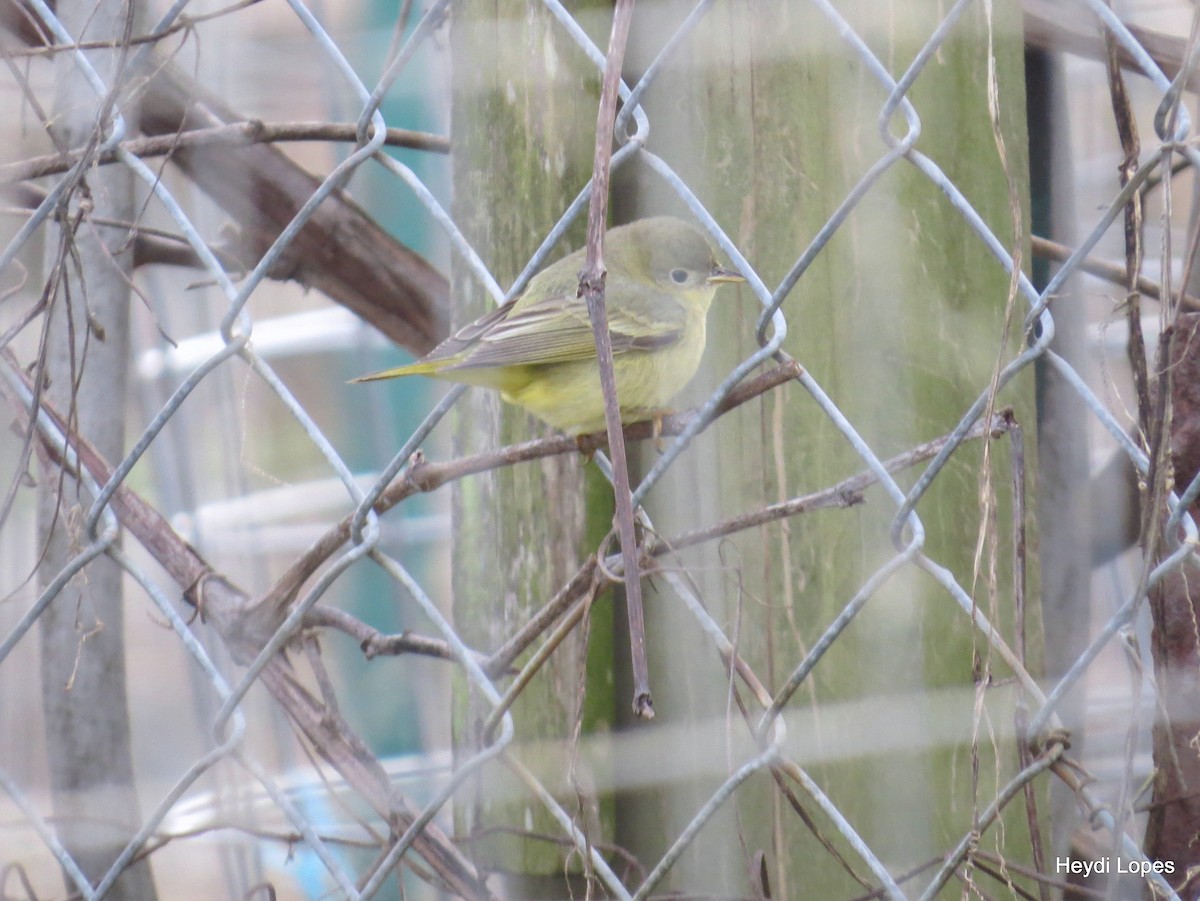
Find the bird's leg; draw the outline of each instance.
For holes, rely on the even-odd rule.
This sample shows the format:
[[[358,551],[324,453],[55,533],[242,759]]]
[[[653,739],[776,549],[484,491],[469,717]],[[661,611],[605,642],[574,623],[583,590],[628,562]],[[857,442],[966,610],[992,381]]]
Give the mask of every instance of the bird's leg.
[[[651,420],[652,425],[651,432],[651,439],[652,445],[657,453],[662,454],[665,450],[665,443],[662,437],[663,423],[665,416],[669,415],[669,411],[663,410],[658,410],[653,413]]]
[[[591,440],[591,436],[587,434],[577,434],[574,438],[579,453],[583,456],[585,465],[591,462],[597,450],[597,445]]]

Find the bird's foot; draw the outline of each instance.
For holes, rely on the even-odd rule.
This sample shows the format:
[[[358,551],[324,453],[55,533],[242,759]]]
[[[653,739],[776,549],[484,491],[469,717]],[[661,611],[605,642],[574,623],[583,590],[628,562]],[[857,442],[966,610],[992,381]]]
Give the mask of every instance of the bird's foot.
[[[663,411],[656,411],[651,418],[651,443],[657,453],[662,454],[665,450],[665,443],[662,436],[663,420],[666,413]]]

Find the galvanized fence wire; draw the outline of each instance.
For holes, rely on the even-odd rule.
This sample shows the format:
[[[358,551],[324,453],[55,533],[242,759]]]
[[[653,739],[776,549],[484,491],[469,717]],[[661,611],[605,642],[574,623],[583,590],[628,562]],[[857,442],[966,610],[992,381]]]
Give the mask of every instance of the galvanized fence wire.
[[[1200,493],[1200,477],[1171,498],[1172,552],[1152,570],[1142,591],[1127,599],[1059,682],[1043,692],[955,574],[925,552],[925,529],[916,507],[992,404],[994,393],[1040,358],[1065,378],[1096,420],[1144,476],[1149,462],[1120,423],[1068,362],[1049,349],[1056,327],[1049,303],[1082,264],[1140,186],[1177,153],[1199,163],[1198,151],[1186,143],[1191,123],[1178,103],[1181,80],[1168,80],[1103,0],[1087,0],[1086,7],[1133,57],[1164,97],[1156,123],[1160,142],[1041,293],[1019,272],[1014,283],[1028,307],[1026,326],[1038,325],[1037,337],[999,370],[995,386],[985,386],[910,490],[906,490],[814,376],[802,369],[796,379],[895,505],[894,554],[863,582],[773,695],[748,680],[759,706],[755,752],[731,766],[729,773],[639,885],[627,885],[555,796],[505,751],[516,737],[504,691],[406,566],[379,548],[380,524],[374,505],[462,393],[455,389],[436,406],[366,491],[318,424],[255,346],[247,302],[318,207],[356,171],[373,161],[408,187],[446,234],[466,267],[497,301],[518,294],[586,205],[591,185],[584,186],[506,293],[435,197],[412,170],[381,152],[387,124],[379,107],[388,90],[446,14],[449,0],[433,2],[373,89],[363,81],[318,19],[300,0],[288,2],[318,50],[360,101],[358,146],[331,171],[251,271],[235,281],[160,175],[120,145],[128,130],[118,102],[98,125],[96,145],[56,182],[0,255],[0,271],[7,271],[98,157],[110,152],[148,187],[228,301],[219,325],[222,345],[180,383],[103,485],[96,484],[57,422],[45,414],[13,363],[0,368],[9,393],[27,408],[40,440],[55,448],[63,466],[80,477],[93,501],[86,519],[86,542],[0,643],[0,667],[69,580],[93,559],[105,554],[140,585],[208,682],[219,707],[210,725],[216,743],[155,804],[103,879],[92,885],[13,776],[0,768],[0,783],[84,898],[101,898],[196,781],[221,761],[234,761],[257,781],[319,860],[343,897],[371,898],[468,778],[488,761],[499,760],[514,769],[613,898],[649,898],[694,837],[750,776],[776,767],[789,774],[855,852],[888,898],[908,897],[880,858],[812,777],[785,753],[789,701],[879,588],[903,570],[914,568],[929,574],[1012,670],[1034,705],[1028,733],[1037,737],[1059,729],[1055,708],[1145,601],[1145,591],[1192,556],[1198,532],[1186,508]],[[296,637],[304,618],[348,568],[365,557],[373,560],[432,621],[469,682],[496,712],[500,726],[476,754],[457,763],[450,778],[365,871],[354,871],[245,743],[244,700],[266,669]],[[282,403],[341,484],[354,507],[349,540],[231,685],[169,597],[179,591],[120,550],[112,498],[194,390],[233,357]],[[957,0],[905,72],[894,75],[830,1],[811,0],[884,94],[879,113],[880,154],[836,208],[775,289],[767,285],[669,162],[644,147],[652,122],[636,103],[713,3],[700,1],[636,85],[620,87],[624,101],[613,167],[639,158],[685,205],[742,274],[762,308],[758,329],[760,347],[732,370],[632,492],[635,503],[642,501],[750,372],[768,360],[789,361],[781,349],[788,327],[784,301],[862,199],[895,167],[910,166],[942,192],[972,234],[1011,275],[1014,262],[1006,246],[937,163],[914,148],[923,122],[907,93],[969,7],[987,0]],[[946,860],[921,897],[933,897],[965,860],[978,834],[993,826],[1003,806],[1057,762],[1063,747],[1053,743],[1005,784]],[[710,614],[688,579],[667,569],[663,578],[732,671],[738,644]],[[44,26],[72,55],[101,103],[121,86],[106,84],[44,0],[27,0]],[[600,71],[605,57],[560,2],[543,3]],[[1113,825],[1112,815],[1083,788],[1080,795],[1097,820]],[[180,0],[151,32],[163,33],[182,16],[187,2]],[[1165,898],[1177,897],[1153,868],[1146,877]],[[1124,855],[1147,861],[1136,844],[1122,835]],[[890,131],[897,111],[907,130],[899,136]],[[619,555],[603,561],[610,572],[620,573]],[[654,527],[642,509],[638,515],[647,531]]]

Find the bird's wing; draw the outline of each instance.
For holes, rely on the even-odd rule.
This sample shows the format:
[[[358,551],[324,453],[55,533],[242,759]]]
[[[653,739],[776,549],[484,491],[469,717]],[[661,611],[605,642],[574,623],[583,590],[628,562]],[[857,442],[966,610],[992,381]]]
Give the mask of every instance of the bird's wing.
[[[467,356],[472,348],[482,336],[511,314],[519,298],[514,298],[461,328],[438,345],[423,358],[421,362],[451,361]],[[456,368],[453,363],[448,368]]]
[[[458,356],[446,369],[456,369],[561,363],[596,358],[593,335],[585,301],[573,294],[556,294],[532,303],[510,303],[464,329],[444,343],[463,341],[454,352],[440,357]],[[668,294],[639,289],[638,310],[630,311],[626,303],[613,303],[611,299],[624,297],[626,286],[616,280],[607,287],[607,310],[614,354],[663,348],[679,340],[687,321],[687,312],[682,301]]]

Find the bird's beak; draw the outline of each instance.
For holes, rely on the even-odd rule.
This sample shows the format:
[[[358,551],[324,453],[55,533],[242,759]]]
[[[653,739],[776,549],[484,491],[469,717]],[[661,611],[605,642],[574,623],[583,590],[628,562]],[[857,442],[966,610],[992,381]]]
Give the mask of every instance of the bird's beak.
[[[716,265],[706,280],[710,284],[726,284],[741,283],[745,282],[745,278],[736,270],[722,267]]]

